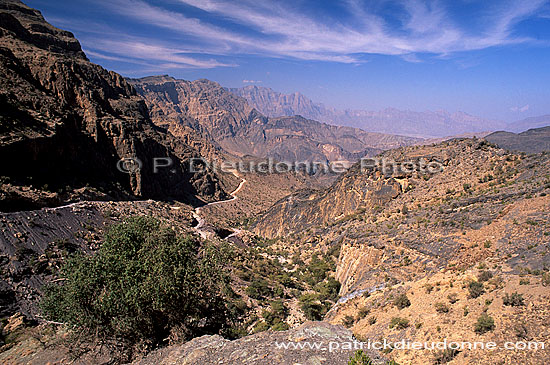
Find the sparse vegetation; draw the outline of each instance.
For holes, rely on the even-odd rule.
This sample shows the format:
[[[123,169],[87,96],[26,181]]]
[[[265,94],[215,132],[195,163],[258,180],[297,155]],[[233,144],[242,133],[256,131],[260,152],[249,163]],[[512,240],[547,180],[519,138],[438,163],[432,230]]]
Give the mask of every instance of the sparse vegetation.
[[[477,334],[483,334],[487,332],[491,331],[495,328],[494,319],[486,313],[484,313],[479,316],[475,325],[474,330]]]
[[[402,293],[395,298],[393,304],[400,310],[410,306],[411,304],[410,300],[409,299],[405,293]]]
[[[468,284],[469,296],[471,298],[477,298],[483,294],[485,290],[484,289],[483,283],[476,281],[472,281]]]
[[[523,296],[520,294],[516,292],[515,292],[511,294],[506,293],[503,298],[503,304],[507,306],[521,306],[525,305]]]
[[[371,358],[362,350],[357,350],[350,358],[348,362],[348,365],[372,365],[374,364]]]
[[[404,318],[398,317],[393,317],[390,322],[389,327],[391,329],[404,329],[408,327],[409,325],[409,320]]]
[[[438,313],[447,313],[449,312],[449,308],[446,304],[439,302],[438,302],[433,305]]]
[[[434,354],[434,364],[445,364],[453,360],[460,352],[459,350],[455,349],[447,348],[447,349],[439,351]]]

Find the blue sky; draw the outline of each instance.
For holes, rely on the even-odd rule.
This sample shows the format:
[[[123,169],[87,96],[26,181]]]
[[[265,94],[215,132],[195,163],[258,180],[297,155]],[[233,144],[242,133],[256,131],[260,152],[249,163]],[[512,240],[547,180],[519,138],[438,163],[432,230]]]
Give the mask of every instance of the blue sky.
[[[282,92],[301,92],[314,100],[339,108],[377,110],[389,107],[421,111],[434,110],[464,111],[482,117],[509,121],[550,113],[550,2],[543,0],[478,0],[422,1],[353,0],[335,1],[272,0],[75,0],[69,1],[23,0],[27,5],[39,9],[50,23],[73,32],[92,61],[126,76],[137,77],[162,73],[189,80],[208,78],[230,88],[253,84],[269,87]]]

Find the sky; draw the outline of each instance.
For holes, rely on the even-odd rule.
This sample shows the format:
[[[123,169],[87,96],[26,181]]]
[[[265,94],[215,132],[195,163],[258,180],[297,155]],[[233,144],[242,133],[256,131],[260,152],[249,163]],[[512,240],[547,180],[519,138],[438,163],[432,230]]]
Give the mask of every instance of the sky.
[[[462,111],[485,118],[511,121],[550,113],[550,0],[465,0],[433,1],[345,0],[339,1],[317,0],[104,0],[22,0],[29,6],[39,9],[51,24],[75,33],[90,60],[125,76],[134,77],[164,74],[187,80],[207,78],[227,87],[254,85],[269,87],[284,93],[300,92],[312,99],[340,109],[380,110],[389,107],[416,111],[435,110]]]

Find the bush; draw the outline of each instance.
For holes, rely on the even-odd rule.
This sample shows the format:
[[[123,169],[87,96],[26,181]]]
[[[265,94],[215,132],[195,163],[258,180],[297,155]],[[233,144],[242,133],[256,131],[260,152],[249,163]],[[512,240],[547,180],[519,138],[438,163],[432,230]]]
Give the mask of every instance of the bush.
[[[434,304],[436,311],[439,313],[448,313],[449,311],[449,307],[443,303],[439,302],[438,302]]]
[[[399,329],[404,329],[408,327],[409,325],[409,320],[399,317],[393,317],[390,322],[389,328],[392,329],[392,328]]]
[[[257,276],[252,279],[252,281],[249,286],[246,288],[245,293],[250,297],[254,299],[260,300],[271,295],[272,293],[271,289],[268,282],[264,279]]]
[[[348,365],[370,365],[374,364],[370,357],[362,350],[357,350],[350,358],[348,362]]]
[[[329,300],[335,302],[338,300],[339,292],[341,285],[338,281],[331,276],[329,276],[327,281],[320,283],[315,286],[315,290],[319,293],[322,300]]]
[[[343,318],[342,323],[346,328],[349,328],[353,326],[355,322],[355,320],[353,316],[347,315]]]
[[[370,309],[367,307],[362,307],[359,311],[357,317],[358,320],[365,318],[370,312]]]
[[[393,303],[399,310],[400,308],[400,310],[410,306],[412,304],[411,303],[406,294],[403,293],[396,297]]]
[[[484,313],[480,316],[479,316],[475,325],[474,329],[477,334],[483,334],[489,331],[491,331],[495,328],[494,319],[487,314],[488,313]]]
[[[493,277],[493,273],[489,271],[485,270],[487,271],[483,271],[479,276],[478,279],[479,282],[485,282],[489,280]]]
[[[447,349],[440,351],[436,352],[435,355],[434,363],[437,364],[445,364],[451,361],[457,356],[460,351],[456,349],[447,348]]]
[[[510,295],[507,292],[503,298],[503,304],[507,306],[523,306],[524,304],[524,299],[522,295],[516,292],[515,292]]]
[[[317,294],[304,294],[300,299],[300,307],[302,311],[308,320],[321,320],[325,312],[325,309],[320,300]]]
[[[483,294],[484,292],[484,288],[483,283],[476,281],[471,281],[468,286],[470,299],[471,298],[477,298]]]
[[[76,255],[67,261],[59,274],[64,280],[61,285],[47,285],[41,306],[46,318],[75,326],[88,335],[122,345],[129,351],[133,345],[155,346],[162,343],[177,330],[177,338],[189,339],[202,334],[219,333],[228,325],[227,311],[221,293],[228,282],[221,263],[226,262],[220,250],[209,245],[202,247],[191,238],[178,236],[174,231],[161,225],[158,221],[147,217],[132,217],[110,228],[98,252],[91,256]]]

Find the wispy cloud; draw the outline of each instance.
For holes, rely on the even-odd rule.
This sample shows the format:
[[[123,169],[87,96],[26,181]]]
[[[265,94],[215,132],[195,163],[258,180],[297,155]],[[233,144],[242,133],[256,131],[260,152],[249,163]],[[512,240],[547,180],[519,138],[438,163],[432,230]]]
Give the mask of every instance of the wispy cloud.
[[[247,79],[241,81],[245,84],[258,84],[263,82],[259,80],[245,80]]]
[[[392,2],[393,6],[400,9],[392,23],[386,18],[388,14],[381,11],[375,6],[358,0],[348,0],[343,3],[348,17],[344,19],[327,14],[323,16],[300,7],[303,3],[284,3],[280,1],[244,0],[176,0],[180,5],[197,9],[195,18],[182,11],[169,10],[159,2],[149,3],[143,0],[112,0],[100,3],[116,14],[147,25],[164,29],[172,34],[184,35],[178,47],[138,42],[118,44],[113,40],[95,46],[97,51],[106,51],[116,56],[124,53],[136,58],[147,58],[192,67],[216,67],[228,65],[213,59],[201,60],[185,55],[180,48],[188,43],[194,52],[206,53],[213,56],[249,54],[305,60],[319,60],[346,63],[363,63],[365,54],[397,55],[410,62],[421,62],[418,53],[445,56],[460,52],[528,42],[533,40],[514,35],[514,27],[521,21],[536,14],[545,4],[546,0],[501,1],[489,2],[479,19],[475,32],[457,20],[443,1],[404,0]]]
[[[529,110],[530,106],[529,104],[528,104],[521,107],[517,106],[515,106],[509,109],[513,112],[521,112],[521,113],[525,112]]]

